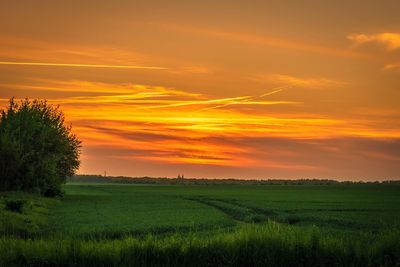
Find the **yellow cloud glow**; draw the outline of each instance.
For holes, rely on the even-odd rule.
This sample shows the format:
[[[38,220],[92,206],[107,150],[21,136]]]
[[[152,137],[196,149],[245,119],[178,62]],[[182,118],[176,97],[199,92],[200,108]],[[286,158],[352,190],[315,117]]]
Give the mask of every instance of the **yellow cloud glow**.
[[[383,45],[387,50],[392,51],[399,49],[400,49],[400,34],[398,33],[381,33],[379,34],[357,34],[349,35],[347,38],[352,41],[353,41],[355,45],[362,45],[368,43],[377,43]]]
[[[265,75],[261,75],[250,77],[250,81],[251,80],[259,82],[268,82],[288,86],[300,87],[314,89],[322,89],[328,87],[339,87],[344,85],[345,83],[340,81],[324,78],[304,78],[281,74],[267,74]]]

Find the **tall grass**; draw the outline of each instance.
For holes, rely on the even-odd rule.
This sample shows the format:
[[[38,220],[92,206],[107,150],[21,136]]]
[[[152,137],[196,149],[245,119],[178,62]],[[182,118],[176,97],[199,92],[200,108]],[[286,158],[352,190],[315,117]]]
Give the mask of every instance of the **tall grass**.
[[[241,227],[234,231],[207,236],[196,234],[176,234],[165,237],[149,235],[141,239],[128,236],[120,239],[91,240],[62,237],[47,239],[23,239],[4,237],[0,239],[0,266],[398,266],[400,262],[400,231],[396,229],[389,232],[378,234],[372,242],[370,237],[353,240],[329,234],[315,227],[298,227],[269,222],[264,225],[248,225]]]

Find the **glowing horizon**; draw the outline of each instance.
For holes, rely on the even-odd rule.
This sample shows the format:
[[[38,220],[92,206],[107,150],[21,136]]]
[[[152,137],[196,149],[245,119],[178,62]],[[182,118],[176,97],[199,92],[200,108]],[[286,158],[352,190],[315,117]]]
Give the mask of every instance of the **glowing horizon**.
[[[83,141],[82,165],[79,173],[107,173],[111,175],[175,177],[179,172],[188,177],[232,178],[325,178],[365,180],[400,179],[400,35],[395,14],[398,3],[389,1],[378,5],[363,4],[359,13],[344,12],[343,2],[310,5],[305,0],[300,8],[283,1],[278,3],[256,1],[252,4],[225,2],[209,4],[169,2],[170,9],[165,9],[164,4],[155,5],[122,1],[118,7],[101,0],[96,7],[78,2],[37,4],[25,3],[23,7],[11,2],[3,5],[0,15],[0,108],[4,108],[9,98],[41,98],[60,106],[74,131]],[[23,15],[25,19],[15,24],[15,18]],[[131,10],[137,10],[138,17],[131,17]],[[333,23],[339,14],[342,19]]]

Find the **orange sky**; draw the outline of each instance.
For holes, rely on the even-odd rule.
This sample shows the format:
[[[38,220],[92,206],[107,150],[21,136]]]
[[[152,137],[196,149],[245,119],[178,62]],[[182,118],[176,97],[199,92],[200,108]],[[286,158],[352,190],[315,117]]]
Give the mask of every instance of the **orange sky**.
[[[82,164],[79,173],[106,173],[113,175],[176,177],[179,172],[187,177],[234,178],[324,178],[366,180],[400,179],[400,21],[398,1],[254,1],[49,1],[0,1],[0,105],[4,107],[8,98],[45,98],[63,109],[76,134],[83,140]]]

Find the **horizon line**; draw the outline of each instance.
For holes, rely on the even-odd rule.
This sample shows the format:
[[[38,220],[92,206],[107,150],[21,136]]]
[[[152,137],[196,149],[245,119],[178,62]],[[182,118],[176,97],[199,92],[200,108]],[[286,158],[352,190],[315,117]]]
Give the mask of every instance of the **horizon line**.
[[[394,179],[396,178],[391,179],[375,180],[360,180],[362,179],[357,180],[353,179],[343,179],[343,180],[335,178],[233,178],[235,177],[226,178],[220,177],[222,178],[200,177],[183,177],[184,180],[227,180],[250,181],[308,181],[334,181],[340,183],[352,182],[355,183],[374,183],[379,182],[377,183],[392,182],[400,182],[400,179]],[[166,176],[162,177],[148,176],[136,176],[114,175],[108,175],[104,176],[103,174],[89,174],[77,173],[70,177],[77,176],[91,176],[105,178],[118,178],[139,179],[143,178],[156,179],[177,179],[177,177],[172,177]]]

